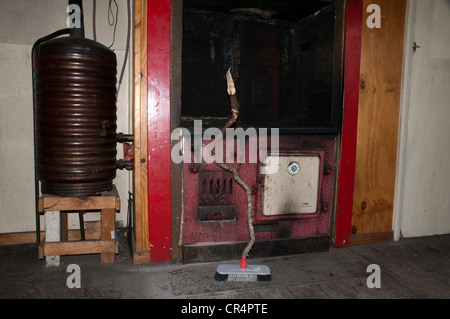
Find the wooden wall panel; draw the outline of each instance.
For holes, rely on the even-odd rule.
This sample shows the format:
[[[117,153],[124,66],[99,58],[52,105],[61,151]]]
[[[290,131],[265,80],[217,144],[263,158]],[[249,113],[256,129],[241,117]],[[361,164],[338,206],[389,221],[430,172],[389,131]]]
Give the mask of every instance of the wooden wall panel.
[[[392,240],[392,227],[398,140],[399,117],[401,90],[405,24],[407,0],[364,0],[364,6],[361,51],[361,69],[358,120],[358,131],[352,221],[352,244],[367,243],[367,238],[363,239],[360,235],[368,235],[375,241]],[[371,4],[377,4],[381,10],[381,28],[369,28],[366,23],[371,12],[367,13],[366,9]]]

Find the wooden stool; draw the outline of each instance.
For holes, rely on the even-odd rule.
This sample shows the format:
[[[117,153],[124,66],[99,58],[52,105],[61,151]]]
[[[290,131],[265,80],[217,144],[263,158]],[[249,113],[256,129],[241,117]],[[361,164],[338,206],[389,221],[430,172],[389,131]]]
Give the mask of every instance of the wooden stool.
[[[61,197],[43,194],[39,200],[39,214],[45,214],[46,229],[45,236],[38,247],[39,259],[46,257],[46,266],[59,266],[60,256],[65,255],[93,254],[101,253],[101,263],[114,263],[114,254],[118,254],[118,243],[115,231],[115,213],[120,210],[120,198],[114,185],[113,190],[109,192],[105,192],[97,196],[81,197]],[[67,211],[89,211],[91,210],[101,210],[101,234],[100,239],[94,240],[68,241]],[[79,225],[82,230],[84,225]]]

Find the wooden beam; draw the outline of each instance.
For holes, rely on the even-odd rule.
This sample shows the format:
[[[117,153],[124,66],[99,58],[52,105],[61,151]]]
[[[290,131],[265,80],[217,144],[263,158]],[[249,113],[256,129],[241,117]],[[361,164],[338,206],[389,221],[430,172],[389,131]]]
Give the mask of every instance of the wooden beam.
[[[109,192],[102,193],[101,196],[75,197],[60,197],[52,195],[43,194],[39,200],[39,212],[42,213],[49,210],[54,211],[94,210],[109,209],[120,210],[120,198],[117,190],[115,186],[113,186],[113,190]]]
[[[135,0],[134,41],[134,157],[134,227],[133,231],[134,263],[139,264],[149,262],[149,255],[150,248],[149,244],[148,207],[147,159],[147,58],[147,1],[143,0]],[[141,257],[147,255],[148,258]],[[139,255],[139,259],[134,257]]]
[[[359,92],[360,62],[361,46],[361,36],[363,3],[362,0],[348,0],[346,9],[345,54],[344,101],[343,125],[341,139],[341,156],[339,174],[335,231],[334,246],[339,247],[349,246],[350,242],[352,211],[356,154],[357,128]]]
[[[108,240],[112,240],[117,241],[116,237],[115,228],[115,209],[106,208],[101,210],[101,240],[107,241]],[[114,263],[114,250],[106,250],[101,252],[101,259],[102,263]]]
[[[148,134],[147,139],[148,163],[147,167],[148,171],[149,236],[151,262],[172,262],[172,226],[171,193],[171,103],[170,99],[171,93],[170,87],[171,81],[171,9],[172,0],[159,0],[157,1],[148,1],[148,21],[147,54],[148,71],[147,75],[148,101],[148,117],[147,124]]]
[[[107,197],[88,197],[84,199],[75,197],[47,197],[41,198],[43,210],[67,211],[78,210],[99,210],[105,208],[120,210],[120,200],[116,202],[116,197],[110,196]]]
[[[108,240],[83,241],[65,242],[48,242],[43,244],[43,256],[53,256],[76,255],[84,254],[111,253],[113,254],[118,252],[118,242],[112,239]]]

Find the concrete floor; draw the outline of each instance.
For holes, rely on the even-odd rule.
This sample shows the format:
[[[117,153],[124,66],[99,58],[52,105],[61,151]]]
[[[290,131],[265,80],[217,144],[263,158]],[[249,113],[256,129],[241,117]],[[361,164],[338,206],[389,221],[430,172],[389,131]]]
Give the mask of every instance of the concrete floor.
[[[332,248],[329,252],[284,257],[250,260],[249,263],[264,264],[270,267],[272,274],[272,282],[215,282],[214,276],[218,263],[182,265],[178,264],[158,265],[133,265],[126,240],[121,239],[119,251],[114,264],[106,265],[100,263],[100,255],[68,256],[61,257],[61,267],[45,268],[45,261],[37,259],[37,249],[35,245],[0,246],[0,298],[76,299],[131,298],[197,299],[324,299],[403,299],[416,298],[425,299],[450,298],[450,235],[433,237],[406,239],[397,242],[336,249]],[[81,288],[68,289],[66,282],[71,273],[66,271],[69,264],[78,264],[81,272]],[[372,264],[377,264],[380,268],[380,277],[381,288],[367,288],[367,279],[372,273],[367,272],[367,267]]]

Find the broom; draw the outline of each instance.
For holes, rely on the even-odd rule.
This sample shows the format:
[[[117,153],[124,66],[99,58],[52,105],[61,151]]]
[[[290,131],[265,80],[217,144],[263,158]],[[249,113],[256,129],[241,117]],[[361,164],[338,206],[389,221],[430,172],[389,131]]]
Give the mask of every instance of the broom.
[[[215,276],[216,281],[271,281],[271,273],[269,267],[265,265],[247,265],[247,257],[255,241],[255,235],[252,220],[253,216],[252,211],[253,211],[252,204],[251,191],[249,187],[239,176],[237,168],[225,163],[216,163],[217,166],[232,173],[235,182],[236,182],[245,190],[247,198],[247,217],[250,239],[242,253],[240,265],[230,264],[223,264],[218,266]],[[237,99],[235,86],[229,69],[226,75],[227,81],[227,89],[231,102],[232,117],[230,118],[222,129],[222,134],[224,135],[227,128],[231,127],[237,120],[239,113],[239,104]]]

